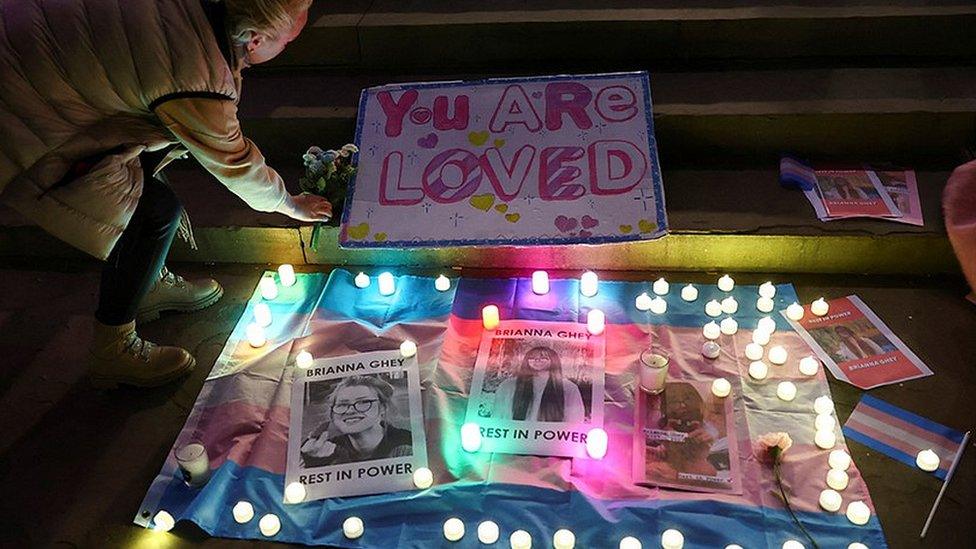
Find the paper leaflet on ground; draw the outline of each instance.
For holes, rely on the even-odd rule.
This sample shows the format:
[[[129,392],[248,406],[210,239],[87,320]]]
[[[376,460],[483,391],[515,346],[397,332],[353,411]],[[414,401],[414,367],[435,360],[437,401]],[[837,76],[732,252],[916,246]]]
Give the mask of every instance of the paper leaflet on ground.
[[[664,392],[658,395],[650,395],[638,389],[634,435],[633,474],[635,483],[693,491],[738,494],[742,492],[737,440],[734,422],[732,399],[715,397],[711,392],[709,383],[682,381],[667,382]]]
[[[821,317],[811,313],[809,305],[804,307],[805,314],[801,320],[795,321],[787,319],[797,332],[813,349],[836,378],[863,389],[868,389],[931,375],[933,372],[856,296],[853,295],[828,301],[829,313]]]
[[[465,421],[478,423],[483,437],[482,451],[489,452],[574,457],[586,457],[586,437],[589,430],[603,425],[604,373],[604,336],[590,334],[584,324],[560,322],[504,321],[493,331],[485,331],[480,343]]]
[[[333,358],[317,359],[309,369],[296,369],[292,392],[291,412],[289,428],[286,483],[301,482],[306,488],[306,501],[335,497],[381,493],[413,489],[412,472],[427,465],[426,442],[423,424],[419,374],[416,357],[403,358],[399,351],[379,351]]]
[[[896,209],[901,213],[901,217],[892,217],[890,220],[913,225],[924,226],[924,221],[918,191],[915,172],[911,170],[874,170],[868,172],[871,177],[875,179],[889,195]]]

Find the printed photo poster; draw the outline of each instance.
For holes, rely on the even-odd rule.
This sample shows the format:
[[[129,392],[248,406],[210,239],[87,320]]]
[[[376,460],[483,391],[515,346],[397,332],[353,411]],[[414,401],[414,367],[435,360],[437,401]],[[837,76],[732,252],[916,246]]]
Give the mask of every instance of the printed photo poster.
[[[900,217],[894,217],[890,220],[923,227],[924,223],[915,173],[913,170],[878,170],[867,172],[884,189],[890,198],[896,210],[900,213]]]
[[[586,457],[586,439],[589,429],[603,426],[605,335],[591,335],[584,324],[562,322],[502,321],[494,331],[485,331],[479,348],[465,420],[479,424],[482,435],[482,452],[572,457]]]
[[[424,434],[419,373],[416,357],[404,358],[396,350],[373,352],[334,358],[317,359],[309,369],[296,369],[292,397],[285,484],[300,482],[305,486],[308,501],[340,496],[372,494],[414,489],[412,474],[418,467],[427,467],[426,439]]]
[[[661,394],[651,395],[638,389],[635,424],[633,476],[635,483],[685,490],[714,493],[742,494],[741,474],[731,398],[718,398],[712,394],[709,383],[685,381],[666,382],[665,390]]]
[[[865,390],[881,386],[927,376],[933,373],[858,297],[853,295],[828,301],[828,314],[821,317],[812,314],[806,305],[804,317],[800,321],[787,320],[819,356],[831,373],[837,378]]]
[[[816,180],[816,189],[822,200],[822,205],[828,217],[836,217],[877,216],[884,217],[901,215],[886,191],[872,174],[864,170],[817,170],[815,174]]]
[[[343,211],[340,245],[348,248],[490,245],[539,245],[647,240],[663,236],[667,230],[664,195],[653,127],[649,77],[646,72],[397,84],[368,88],[361,95],[356,135],[358,170]]]

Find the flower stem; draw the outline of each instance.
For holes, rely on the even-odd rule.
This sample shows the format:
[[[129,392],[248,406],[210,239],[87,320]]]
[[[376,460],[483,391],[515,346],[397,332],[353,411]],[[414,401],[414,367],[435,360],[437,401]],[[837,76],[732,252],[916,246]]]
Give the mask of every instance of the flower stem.
[[[803,525],[791,507],[789,500],[785,492],[780,474],[780,463],[779,456],[775,455],[773,468],[775,479],[785,506],[793,520],[801,531],[811,543],[814,549],[819,549],[819,546],[811,535]]]

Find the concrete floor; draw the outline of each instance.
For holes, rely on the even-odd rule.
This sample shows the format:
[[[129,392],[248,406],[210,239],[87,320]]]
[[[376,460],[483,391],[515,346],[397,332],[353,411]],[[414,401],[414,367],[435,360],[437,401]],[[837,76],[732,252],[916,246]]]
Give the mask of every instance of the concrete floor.
[[[0,547],[250,547],[254,543],[209,538],[192,525],[180,524],[171,536],[156,535],[132,525],[130,521],[194,402],[205,377],[238,318],[263,266],[237,265],[177,265],[174,270],[188,276],[214,276],[225,286],[225,296],[215,307],[190,315],[170,315],[139,329],[142,334],[155,342],[181,345],[193,351],[199,363],[190,378],[161,389],[100,392],[87,385],[85,355],[99,271],[93,262],[0,262],[0,357],[0,444]],[[960,280],[938,278],[786,277],[778,275],[738,276],[743,284],[763,281],[794,282],[802,299],[809,301],[821,295],[833,297],[857,293],[936,372],[936,376],[871,391],[873,395],[956,428],[971,429],[976,421],[976,307],[963,300],[964,288]],[[970,447],[949,489],[926,541],[919,542],[918,533],[941,484],[935,479],[851,442],[850,449],[870,488],[891,547],[956,547],[969,528],[976,503],[976,451]],[[840,419],[845,419],[858,400],[861,391],[841,383],[831,383]],[[670,276],[683,280],[715,280],[700,273]],[[657,273],[630,273],[620,278],[654,279]]]

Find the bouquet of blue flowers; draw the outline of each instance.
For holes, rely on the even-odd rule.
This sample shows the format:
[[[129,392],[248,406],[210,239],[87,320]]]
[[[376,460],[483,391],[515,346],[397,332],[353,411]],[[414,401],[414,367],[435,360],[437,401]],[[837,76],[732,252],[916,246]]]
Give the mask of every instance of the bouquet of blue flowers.
[[[324,223],[316,223],[313,228],[310,245],[311,249],[316,249],[320,232],[323,225],[339,226],[349,184],[356,172],[355,156],[359,149],[353,144],[346,144],[338,150],[323,150],[316,146],[310,147],[302,157],[305,168],[305,174],[298,180],[301,191],[318,195],[328,200],[332,205],[333,214],[330,220]]]

